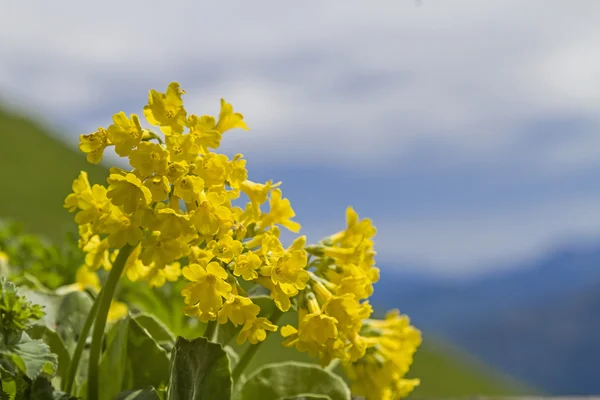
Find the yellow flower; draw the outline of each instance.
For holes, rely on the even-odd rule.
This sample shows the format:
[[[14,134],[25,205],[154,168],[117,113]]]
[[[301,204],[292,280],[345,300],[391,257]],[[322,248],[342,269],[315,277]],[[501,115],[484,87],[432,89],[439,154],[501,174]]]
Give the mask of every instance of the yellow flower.
[[[168,178],[165,176],[155,176],[148,179],[144,182],[144,186],[150,190],[152,197],[152,202],[161,202],[167,199],[170,191],[170,186]]]
[[[227,276],[227,272],[222,268],[218,262],[211,262],[205,267],[198,264],[193,264],[183,269],[183,276],[190,281],[182,290],[181,294],[185,297],[184,302],[192,308],[188,308],[188,316],[190,311],[198,316],[202,321],[215,320],[220,309],[223,303],[223,297],[227,297],[232,289],[231,285],[226,282]]]
[[[141,244],[135,247],[129,256],[127,260],[124,268],[124,272],[128,279],[133,282],[140,280],[143,280],[148,273],[150,267],[144,265],[140,259],[140,256],[142,248]]]
[[[182,94],[186,93],[177,82],[173,82],[168,85],[166,93],[161,93],[154,90],[149,91],[148,105],[144,106],[144,115],[150,124],[156,126],[160,126],[161,131],[166,135],[177,135],[183,132],[186,121],[187,113],[183,106]]]
[[[221,99],[221,110],[219,116],[219,120],[215,128],[219,132],[223,133],[231,129],[238,128],[249,130],[246,124],[243,120],[243,115],[239,113],[234,113],[232,105],[228,103],[223,99]]]
[[[92,270],[96,270],[102,267],[107,270],[110,270],[111,266],[108,251],[109,245],[107,240],[101,240],[98,235],[94,235],[85,246],[82,250],[86,253],[85,258],[85,265]]]
[[[159,269],[175,261],[189,253],[189,246],[184,242],[179,239],[167,238],[162,235],[158,232],[153,232],[153,234],[142,242],[142,250],[140,258],[145,265],[149,266],[154,262]]]
[[[233,274],[236,276],[242,276],[243,280],[250,281],[258,278],[258,270],[262,265],[262,261],[259,256],[258,256],[251,251],[247,251],[249,252],[239,255],[236,259]]]
[[[200,178],[196,176],[189,175],[182,178],[175,182],[175,186],[174,195],[182,199],[187,203],[191,203],[200,199],[201,193],[204,187],[204,181]]]
[[[305,250],[296,250],[291,252],[287,252],[280,257],[276,262],[261,268],[260,273],[264,276],[269,276],[273,284],[277,286],[288,296],[293,296],[297,294],[299,290],[305,289],[309,276],[308,272],[304,269],[307,264],[307,256]]]
[[[114,248],[122,248],[127,243],[131,245],[135,245],[142,239],[143,233],[140,227],[140,223],[139,218],[127,216],[118,209],[111,215],[110,222],[107,223],[106,229],[109,234],[107,239],[110,246]]]
[[[107,130],[108,136],[111,142],[115,144],[115,152],[120,156],[128,156],[132,150],[134,148],[139,144],[142,138],[143,134],[139,119],[136,114],[131,114],[129,119],[124,112],[119,112],[113,116],[114,123]]]
[[[344,369],[351,382],[352,394],[363,396],[368,400],[383,399],[395,400],[407,396],[419,383],[419,379],[405,379],[404,377],[412,362],[414,353],[421,342],[421,336],[419,331],[410,325],[408,317],[399,314],[398,310],[393,310],[386,315],[385,320],[369,320],[365,321],[366,328],[364,334],[376,344],[370,347],[362,358],[354,362],[344,364]]]
[[[215,129],[216,122],[214,117],[206,115],[201,117],[194,115],[190,115],[188,119],[188,125],[190,129],[190,135],[194,138],[194,142],[199,145],[203,153],[205,154],[209,152],[208,148],[217,149],[220,145],[222,134]]]
[[[236,341],[239,345],[243,344],[247,341],[252,344],[256,344],[266,339],[267,335],[266,331],[269,331],[273,332],[277,331],[277,326],[273,324],[267,319],[263,317],[261,317],[246,322],[242,329],[238,335]]]
[[[337,326],[340,331],[347,335],[352,335],[358,333],[362,325],[362,321],[370,316],[372,312],[372,308],[368,302],[359,303],[355,297],[351,294],[347,294],[340,296],[334,296],[325,302],[322,308],[324,313],[334,318],[337,322]]]
[[[188,173],[189,169],[186,163],[180,162],[174,162],[169,164],[166,175],[168,179],[171,183],[175,183],[182,177]]]
[[[115,206],[123,206],[123,210],[127,213],[130,214],[136,211],[140,205],[149,205],[152,201],[152,195],[149,189],[143,185],[139,178],[130,173],[124,176],[116,174],[111,174],[107,180],[110,186],[107,196]]]
[[[87,161],[93,164],[98,164],[102,159],[104,150],[108,145],[112,144],[109,139],[106,131],[102,128],[98,128],[97,132],[87,135],[80,135],[80,139],[79,148],[82,152],[86,154]]]
[[[85,265],[83,265],[77,269],[75,279],[76,283],[75,284],[78,290],[82,291],[89,287],[99,292],[101,288],[100,280],[96,272],[95,272]]]
[[[265,184],[261,184],[247,180],[246,180],[240,184],[240,189],[247,195],[250,200],[252,205],[252,209],[254,213],[254,217],[257,218],[260,216],[260,206],[267,201],[267,197],[271,190],[281,185],[281,181],[273,184],[271,180],[267,181]]]
[[[126,304],[116,300],[112,300],[109,310],[107,318],[107,322],[114,322],[127,316],[128,312],[128,308]]]
[[[185,162],[192,163],[198,155],[200,150],[199,146],[195,142],[193,138],[190,134],[185,135],[171,136],[166,136],[166,143],[169,154],[169,158],[171,162]]]
[[[261,217],[259,224],[260,227],[267,227],[278,223],[293,232],[298,232],[301,227],[299,223],[289,220],[296,215],[291,206],[289,199],[282,198],[282,193],[280,189],[276,189],[271,192],[269,203],[270,207],[269,212]]]
[[[232,237],[227,235],[222,238],[218,241],[214,240],[208,243],[207,250],[212,251],[213,255],[218,259],[224,262],[224,263],[228,263],[241,254],[243,247],[241,242],[233,239]]]
[[[194,173],[201,177],[204,180],[206,187],[217,186],[222,186],[227,179],[228,163],[227,156],[222,154],[208,153],[196,160],[196,166]]]
[[[208,236],[214,235],[223,227],[230,228],[234,223],[234,218],[230,209],[224,205],[227,201],[226,197],[214,192],[209,192],[200,200],[196,209],[190,213],[190,220],[201,235]]]
[[[167,265],[162,268],[156,267],[153,263],[150,267],[144,278],[147,282],[150,287],[161,287],[168,281],[173,282],[177,281],[181,274],[181,266],[179,262],[174,262],[174,263]]]
[[[243,182],[247,181],[248,173],[246,167],[246,160],[244,160],[242,154],[236,154],[233,160],[229,163],[228,168],[228,178],[227,178],[229,185],[233,188],[239,189]]]
[[[87,203],[85,199],[89,198],[91,194],[91,187],[89,182],[87,173],[85,171],[81,171],[79,176],[75,179],[72,185],[72,191],[65,199],[64,204],[64,208],[68,208],[69,212],[74,212],[77,208],[81,208],[85,207]]]
[[[227,301],[223,305],[218,314],[218,322],[221,324],[225,324],[229,319],[235,327],[240,325],[244,325],[249,321],[251,321],[256,318],[260,310],[259,306],[253,303],[251,299],[247,297],[236,295],[230,295]]]
[[[156,210],[157,218],[157,222],[158,230],[164,238],[177,238],[183,235],[189,235],[193,233],[193,229],[191,223],[187,214],[179,213],[171,208],[165,207]]]
[[[143,142],[138,144],[136,149],[132,150],[129,156],[130,165],[138,170],[141,176],[146,177],[153,174],[162,175],[166,173],[168,162],[168,158],[169,154],[161,145],[148,142]]]

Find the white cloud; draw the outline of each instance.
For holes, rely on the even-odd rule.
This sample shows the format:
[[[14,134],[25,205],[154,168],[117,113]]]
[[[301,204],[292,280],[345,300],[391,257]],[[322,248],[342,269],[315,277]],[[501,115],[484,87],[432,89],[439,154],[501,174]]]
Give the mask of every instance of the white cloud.
[[[217,113],[219,97],[224,97],[246,116],[251,132],[231,132],[223,143],[225,151],[243,151],[253,163],[279,165],[334,164],[359,176],[382,173],[383,179],[393,179],[393,166],[422,147],[435,147],[449,164],[457,163],[477,168],[494,160],[499,170],[520,158],[530,158],[535,170],[522,172],[516,179],[540,180],[568,175],[600,164],[598,136],[600,129],[600,52],[600,1],[422,1],[421,7],[409,0],[393,0],[373,3],[360,0],[291,3],[272,0],[233,3],[184,1],[106,1],[92,3],[66,0],[60,2],[7,0],[0,7],[0,99],[48,118],[75,141],[76,135],[110,123],[111,112],[140,112],[149,88],[163,89],[170,80],[179,80],[187,91],[186,104],[193,113]],[[469,266],[506,257],[526,257],[573,232],[591,233],[600,226],[600,221],[589,215],[599,214],[594,202],[574,194],[559,204],[543,198],[539,207],[497,213],[454,210],[446,220],[395,221],[394,216],[381,227],[380,249],[384,254],[412,257],[434,265]],[[588,134],[564,132],[563,138],[538,146],[529,136],[528,125],[557,118],[581,120]],[[407,244],[398,248],[394,240]]]

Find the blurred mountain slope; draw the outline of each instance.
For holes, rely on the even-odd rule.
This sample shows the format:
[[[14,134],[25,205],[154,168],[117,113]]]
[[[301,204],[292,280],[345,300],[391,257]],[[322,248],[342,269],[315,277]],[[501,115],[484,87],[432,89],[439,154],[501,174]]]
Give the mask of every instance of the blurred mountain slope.
[[[105,168],[87,163],[83,154],[78,154],[68,148],[44,127],[28,118],[6,111],[0,107],[0,218],[14,219],[22,224],[25,231],[42,234],[54,241],[61,240],[66,232],[74,230],[73,215],[62,207],[64,199],[70,192],[73,180],[78,176],[80,170],[87,170],[91,183],[103,182],[107,174]]]

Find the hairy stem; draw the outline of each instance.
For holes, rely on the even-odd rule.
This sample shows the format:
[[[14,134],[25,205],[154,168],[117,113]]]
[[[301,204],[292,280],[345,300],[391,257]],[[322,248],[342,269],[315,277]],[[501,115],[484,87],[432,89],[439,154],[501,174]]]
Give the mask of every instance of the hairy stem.
[[[250,345],[241,357],[239,361],[235,367],[232,373],[232,378],[234,382],[238,380],[244,371],[258,351],[260,347],[265,341],[261,341],[254,345]],[[276,326],[283,313],[283,312],[276,307],[273,313],[270,318],[270,321]]]
[[[99,295],[99,303],[93,331],[90,352],[88,372],[88,384],[87,391],[88,395],[87,400],[98,400],[99,378],[98,374],[99,368],[99,363],[102,347],[102,341],[110,307],[117,285],[126,263],[126,260],[134,248],[127,243],[120,251],[111,269],[107,280],[102,290]]]

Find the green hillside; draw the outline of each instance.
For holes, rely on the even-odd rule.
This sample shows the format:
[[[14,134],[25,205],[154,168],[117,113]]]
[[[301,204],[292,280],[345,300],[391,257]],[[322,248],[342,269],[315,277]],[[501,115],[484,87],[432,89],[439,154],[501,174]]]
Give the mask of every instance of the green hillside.
[[[93,184],[104,181],[107,172],[104,168],[86,163],[84,155],[75,153],[51,135],[40,125],[30,120],[0,109],[0,218],[9,218],[20,222],[26,232],[43,234],[54,241],[60,240],[67,231],[74,230],[73,216],[62,207],[64,199],[71,190],[71,184],[81,170],[86,169]]]
[[[0,218],[9,218],[21,222],[25,232],[42,234],[58,242],[67,231],[75,230],[72,217],[62,206],[65,196],[70,192],[72,182],[81,170],[87,170],[93,184],[105,180],[106,169],[86,163],[84,155],[75,153],[50,134],[39,124],[0,109],[0,189]],[[410,375],[421,378],[422,384],[413,396],[453,396],[515,393],[519,388],[510,381],[497,377],[491,371],[469,362],[467,357],[457,351],[450,352],[427,341],[418,352]],[[291,349],[280,347],[281,336],[272,334],[255,361],[255,366],[266,361],[277,361],[306,356]]]

